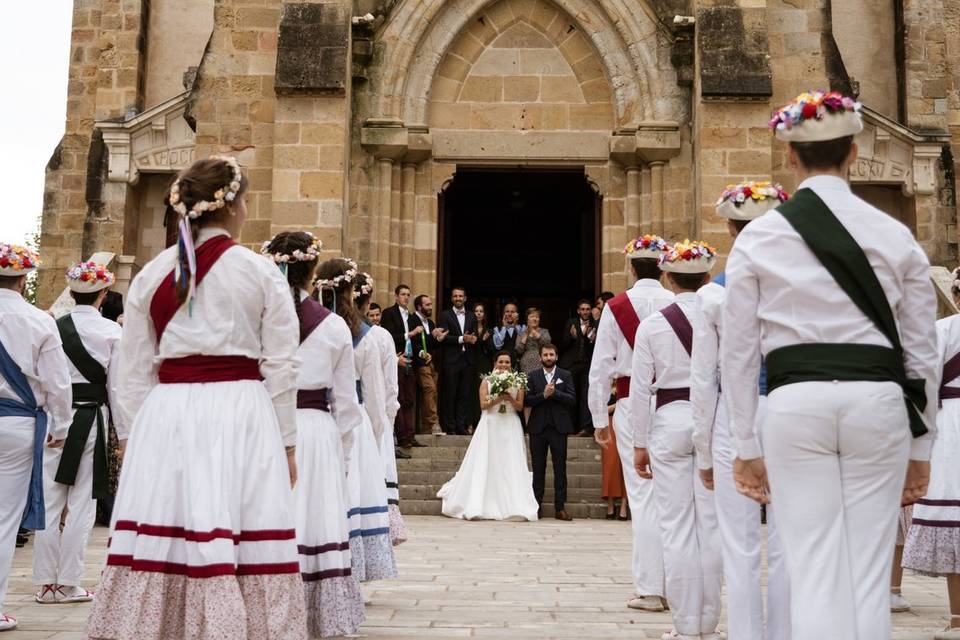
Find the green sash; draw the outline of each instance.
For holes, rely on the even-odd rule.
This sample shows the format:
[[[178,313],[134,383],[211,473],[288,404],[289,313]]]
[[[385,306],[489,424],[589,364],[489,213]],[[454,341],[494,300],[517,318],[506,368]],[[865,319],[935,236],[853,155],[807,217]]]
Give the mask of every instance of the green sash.
[[[911,433],[917,438],[928,432],[920,414],[927,406],[924,380],[907,378],[904,363],[903,350],[894,316],[881,285],[863,250],[817,194],[809,189],[800,189],[792,198],[776,209],[793,227],[841,288],[892,344],[893,348],[861,344],[809,344],[793,345],[772,351],[767,357],[769,392],[781,385],[804,381],[829,380],[893,381],[903,388]]]
[[[105,499],[109,497],[106,430],[101,409],[108,402],[106,369],[86,351],[70,313],[57,320],[57,324],[65,352],[70,361],[88,382],[72,384],[75,414],[64,445],[55,479],[59,483],[73,486],[75,482],[78,469],[91,429],[96,422],[97,430],[93,464],[93,499]]]

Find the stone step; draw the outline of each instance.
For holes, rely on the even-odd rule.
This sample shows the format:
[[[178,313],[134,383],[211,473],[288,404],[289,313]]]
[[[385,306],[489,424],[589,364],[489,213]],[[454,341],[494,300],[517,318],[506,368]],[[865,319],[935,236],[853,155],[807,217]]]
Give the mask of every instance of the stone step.
[[[421,448],[415,448],[408,450],[413,459],[453,460],[458,461],[462,460],[467,452],[467,448],[443,447],[425,447]],[[567,462],[595,462],[599,464],[601,460],[600,456],[600,452],[589,449],[583,448],[579,449],[567,450]],[[528,451],[527,458],[529,460],[530,456]]]
[[[442,485],[453,477],[456,471],[400,471],[399,476],[400,486],[433,485]],[[602,484],[602,479],[599,473],[576,475],[567,473],[568,488],[581,488],[599,491]],[[548,471],[546,478],[547,484],[551,485],[553,481],[552,471]]]
[[[469,444],[472,436],[435,435],[430,435],[418,434],[416,437],[419,442],[430,447],[461,447],[466,448]],[[595,450],[599,453],[600,449],[592,437],[568,437],[568,449],[591,449]],[[416,449],[421,449],[427,447],[417,447]]]
[[[405,515],[441,515],[442,503],[439,499],[433,500],[409,500],[401,501],[400,510]],[[569,503],[565,506],[567,511],[574,519],[605,519],[606,507],[603,503],[584,504],[576,503]],[[554,508],[552,503],[543,503],[542,512],[544,518],[554,518]]]
[[[459,469],[460,460],[452,459],[414,458],[397,460],[398,472],[402,478],[404,473],[410,471],[431,472],[447,471],[454,472]],[[599,461],[592,461],[588,462],[567,460],[567,477],[578,475],[596,475],[599,479],[601,472],[601,465]],[[548,463],[548,469],[552,466]]]
[[[399,494],[401,501],[408,500],[423,500],[436,499],[436,496],[442,485],[434,484],[412,485],[405,485],[401,482],[399,489]],[[586,488],[572,487],[568,485],[567,498],[569,502],[592,503],[600,501],[600,490],[596,488]],[[552,503],[553,499],[552,477],[545,484],[545,495],[544,500]]]

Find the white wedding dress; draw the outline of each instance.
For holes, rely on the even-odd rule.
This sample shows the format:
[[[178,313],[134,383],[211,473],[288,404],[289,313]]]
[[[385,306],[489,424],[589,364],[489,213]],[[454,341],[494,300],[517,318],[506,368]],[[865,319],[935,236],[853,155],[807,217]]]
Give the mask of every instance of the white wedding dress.
[[[455,476],[441,488],[437,495],[443,500],[442,513],[449,517],[471,520],[521,520],[536,521],[538,508],[532,487],[532,475],[527,466],[525,441],[520,418],[511,405],[506,404],[506,413],[499,413],[499,404],[484,411],[459,469]],[[517,396],[513,390],[510,395]]]

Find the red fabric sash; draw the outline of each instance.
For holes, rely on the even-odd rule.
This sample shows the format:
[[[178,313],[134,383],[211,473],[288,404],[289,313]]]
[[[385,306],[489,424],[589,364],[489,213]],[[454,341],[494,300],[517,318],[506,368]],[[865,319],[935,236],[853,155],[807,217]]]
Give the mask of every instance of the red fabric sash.
[[[944,364],[939,392],[939,399],[942,405],[942,400],[960,398],[960,389],[952,387],[945,386],[960,377],[960,353],[953,356]]]
[[[631,349],[633,349],[637,330],[640,324],[640,319],[635,309],[626,292],[623,292],[613,298],[607,303],[623,335]]]
[[[690,395],[690,388],[665,388],[657,390],[656,395],[656,408],[658,411],[661,407],[673,402],[682,401],[689,401]]]
[[[631,377],[622,377],[616,379],[616,397],[618,401],[629,397]]]
[[[333,313],[311,297],[307,296],[301,303],[300,341],[301,343],[329,316]]]
[[[176,295],[175,268],[163,280],[153,295],[150,306],[150,314],[154,324],[158,344],[166,326],[181,306]],[[207,240],[196,248],[196,286],[198,287],[209,270],[223,254],[227,250],[236,244],[228,235],[217,235]]]
[[[691,324],[679,306],[675,302],[660,311],[670,325],[679,340],[687,352],[688,356],[692,354],[693,329]]]
[[[329,390],[325,388],[320,389],[304,390],[298,390],[297,395],[297,409],[313,409],[330,412],[329,399],[328,401]]]
[[[163,360],[159,369],[159,380],[161,384],[222,382],[244,380],[263,380],[259,367],[259,361],[243,356],[221,356],[193,355],[187,357]]]

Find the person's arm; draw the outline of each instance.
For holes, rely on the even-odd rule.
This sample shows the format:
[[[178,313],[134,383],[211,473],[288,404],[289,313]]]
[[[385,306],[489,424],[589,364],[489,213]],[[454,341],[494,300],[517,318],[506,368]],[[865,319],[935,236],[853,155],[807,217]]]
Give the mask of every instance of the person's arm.
[[[107,384],[108,402],[111,409],[110,415],[119,440],[126,440],[129,433],[129,425],[123,423],[123,416],[112,408],[119,402],[119,393],[120,381],[118,376],[120,356],[120,342],[122,338],[122,331],[118,325],[114,325],[116,332],[115,338],[110,344],[110,356],[107,369]]]
[[[267,269],[268,276],[263,280],[264,303],[261,325],[261,352],[260,371],[264,378],[264,384],[271,397],[275,409],[284,446],[288,447],[295,446],[297,433],[296,406],[297,381],[300,363],[296,353],[299,346],[299,323],[288,283],[277,268]]]
[[[491,396],[489,392],[489,385],[485,379],[481,381],[479,389],[481,410],[486,410],[500,403],[501,399],[497,396]]]
[[[342,326],[343,331],[338,331],[336,342],[331,354],[331,364],[333,375],[332,401],[330,405],[333,416],[340,433],[345,464],[349,466],[355,436],[363,424],[363,411],[357,395],[356,384],[357,377],[355,369],[354,354],[349,330]],[[388,367],[396,372],[397,366]],[[312,333],[307,339],[314,339]]]
[[[515,410],[519,412],[523,410],[524,406],[526,391],[520,388],[517,392],[516,398],[511,398],[510,402]]]
[[[154,326],[148,312],[149,302],[141,299],[149,292],[141,291],[141,277],[137,276],[132,282],[125,307],[125,319],[119,347],[119,355],[116,377],[118,381],[117,396],[112,402],[111,407],[118,421],[126,431],[122,436],[118,429],[118,439],[123,440],[130,436],[138,412],[148,394],[158,383],[158,366],[155,362],[158,348]]]
[[[606,307],[602,310],[593,356],[588,376],[588,405],[595,429],[604,429],[608,427],[607,401],[615,373],[618,339],[621,334],[611,311]]]
[[[693,439],[696,451],[698,468],[705,470],[713,468],[712,453],[712,438],[718,400],[719,335],[716,324],[722,305],[709,298],[707,293],[702,293],[698,298],[697,309],[693,315],[693,324],[694,332],[691,362],[690,400],[692,405]]]
[[[721,380],[724,384],[723,398],[726,404],[731,433],[734,437],[739,459],[744,460],[753,460],[763,456],[755,425],[757,407],[759,400],[759,380],[761,364],[760,323],[758,316],[759,296],[759,281],[752,268],[748,238],[741,236],[733,246],[726,268],[726,292],[721,324],[728,328],[720,345]]]
[[[494,350],[499,350],[503,348],[504,341],[506,334],[506,328],[496,327],[493,330],[491,338]]]
[[[444,312],[441,316],[438,327],[448,332],[444,336],[442,342],[443,346],[460,346],[463,342],[463,337],[460,333],[459,328],[459,323],[456,317],[455,313]]]
[[[653,393],[652,386],[655,370],[653,355],[646,329],[642,322],[635,337],[631,371],[630,395],[628,399],[630,410],[630,416],[633,427],[633,442],[634,448],[647,448],[648,434],[652,422],[651,399]]]
[[[575,348],[579,338],[579,329],[578,331],[579,322],[576,318],[571,320],[568,320],[564,330],[563,338],[561,344],[561,349],[565,352],[570,349]]]
[[[387,423],[392,425],[400,408],[399,398],[398,369],[396,365],[396,356],[393,352],[393,340],[380,332],[380,343],[381,359],[385,389],[385,402]]]
[[[363,397],[363,406],[371,422],[375,438],[379,448],[384,431],[389,427],[386,423],[386,410],[383,372],[380,365],[379,349],[375,343],[370,340],[371,336],[366,336],[361,342],[360,374]]]
[[[910,459],[915,460],[929,460],[936,429],[936,419],[941,370],[937,365],[939,354],[935,327],[937,306],[935,293],[929,275],[929,263],[924,252],[910,236],[911,247],[907,259],[906,271],[903,283],[903,295],[896,310],[904,356],[904,362],[907,378],[925,380],[926,408],[921,412],[928,434],[912,440]]]
[[[61,441],[65,439],[73,419],[72,402],[72,386],[69,365],[54,319],[45,317],[48,330],[47,336],[41,343],[36,367],[39,382],[44,394],[44,406],[50,418],[48,422],[48,437],[54,441]]]

